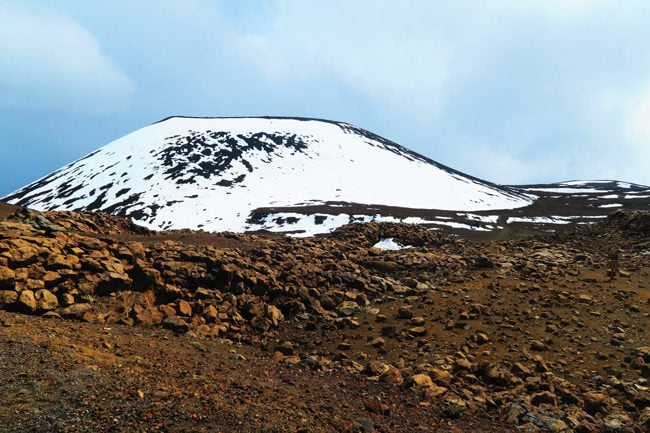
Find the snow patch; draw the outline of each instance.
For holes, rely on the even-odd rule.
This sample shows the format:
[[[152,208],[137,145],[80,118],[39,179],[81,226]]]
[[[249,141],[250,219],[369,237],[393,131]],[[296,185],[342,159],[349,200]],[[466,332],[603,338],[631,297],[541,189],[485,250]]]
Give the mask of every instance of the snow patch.
[[[408,245],[402,245],[396,242],[395,242],[393,238],[383,238],[372,247],[377,248],[383,251],[398,251],[403,249],[412,248],[412,246]]]
[[[254,209],[269,207],[290,207],[302,204],[312,205],[329,202],[342,202],[410,208],[471,211],[516,208],[532,204],[534,197],[463,176],[396,144],[349,124],[314,120],[278,118],[190,118],[174,117],[136,131],[103,147],[84,158],[70,164],[9,196],[9,203],[19,203],[38,210],[94,210],[132,217],[135,222],[153,229],[202,229],[208,231],[246,231],[250,225],[246,222]],[[327,232],[330,228],[328,219],[324,224],[316,224],[309,232]],[[311,223],[301,218],[305,225]]]

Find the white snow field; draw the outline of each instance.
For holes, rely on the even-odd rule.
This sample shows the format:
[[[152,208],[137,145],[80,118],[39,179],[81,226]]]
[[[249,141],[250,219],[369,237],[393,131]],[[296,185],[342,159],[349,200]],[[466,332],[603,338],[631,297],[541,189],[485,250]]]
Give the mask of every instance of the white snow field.
[[[172,117],[125,136],[23,188],[5,198],[10,203],[23,205],[39,210],[97,210],[131,217],[135,222],[153,229],[197,229],[238,232],[276,225],[266,221],[248,220],[252,210],[262,207],[291,207],[303,204],[313,205],[329,202],[343,202],[411,208],[468,211],[511,209],[530,205],[536,197],[511,188],[498,186],[457,172],[367,131],[345,123],[305,119],[279,118],[198,118]],[[301,215],[299,228],[310,234],[328,232],[349,220],[343,216],[330,216],[321,225]]]

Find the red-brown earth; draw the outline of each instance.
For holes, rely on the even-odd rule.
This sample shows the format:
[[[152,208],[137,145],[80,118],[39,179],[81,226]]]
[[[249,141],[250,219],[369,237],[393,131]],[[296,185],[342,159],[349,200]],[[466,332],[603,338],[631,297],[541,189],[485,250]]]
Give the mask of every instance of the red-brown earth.
[[[33,432],[121,431],[326,432],[505,432],[510,431],[645,432],[650,426],[648,315],[650,310],[650,214],[642,212],[615,212],[606,222],[553,234],[493,240],[451,237],[419,227],[395,224],[350,225],[323,237],[296,239],[280,236],[148,231],[119,218],[93,213],[38,212],[1,208],[0,230],[0,431]],[[371,247],[383,236],[415,247],[386,253]],[[607,275],[615,251],[620,249],[616,274]]]

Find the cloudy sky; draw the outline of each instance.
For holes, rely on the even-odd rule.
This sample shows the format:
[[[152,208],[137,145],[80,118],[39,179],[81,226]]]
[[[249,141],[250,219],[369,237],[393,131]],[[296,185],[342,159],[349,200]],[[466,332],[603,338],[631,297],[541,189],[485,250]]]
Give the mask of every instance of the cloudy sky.
[[[129,132],[172,114],[208,116],[276,115],[327,118],[354,123],[462,171],[500,183],[526,183],[581,179],[617,179],[650,185],[650,1],[532,0],[451,1],[419,0],[0,0],[0,195],[5,194]]]

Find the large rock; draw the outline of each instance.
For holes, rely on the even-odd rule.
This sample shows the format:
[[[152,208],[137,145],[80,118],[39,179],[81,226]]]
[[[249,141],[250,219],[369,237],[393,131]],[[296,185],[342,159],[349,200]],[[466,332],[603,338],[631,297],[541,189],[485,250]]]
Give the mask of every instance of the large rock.
[[[177,305],[177,309],[178,315],[187,317],[191,317],[192,315],[192,306],[187,301],[183,300],[179,300]]]
[[[188,323],[180,317],[171,315],[173,316],[166,316],[162,323],[163,327],[171,330],[178,333],[184,333],[188,332],[190,328]]]
[[[57,297],[53,293],[46,289],[42,289],[35,292],[36,306],[37,310],[42,311],[50,311],[56,309],[59,305]]]
[[[13,268],[24,267],[36,262],[38,259],[39,249],[33,244],[22,239],[14,239],[9,242],[11,246],[11,254],[9,258],[11,264]]]
[[[267,316],[275,327],[277,327],[280,322],[284,320],[284,316],[281,311],[280,309],[273,305],[268,305],[267,308]]]
[[[89,312],[91,308],[91,305],[87,303],[77,303],[68,306],[60,310],[59,313],[64,317],[72,318],[81,319],[85,313]]]
[[[590,391],[583,394],[584,410],[591,415],[595,414],[602,408],[607,408],[609,405],[611,399],[607,395],[603,393],[592,391]]]
[[[21,291],[18,298],[17,302],[18,308],[26,312],[31,313],[35,312],[37,308],[37,304],[34,292],[31,290],[26,289]]]
[[[145,326],[149,326],[158,325],[162,322],[164,318],[164,314],[157,308],[153,307],[143,306],[140,304],[134,308],[134,316],[135,323]]]
[[[79,259],[74,255],[52,254],[47,258],[45,266],[46,266],[46,269],[54,271],[58,270],[67,269],[80,269],[80,264]]]
[[[160,271],[151,267],[143,260],[138,259],[130,272],[132,276],[134,289],[139,290],[158,289],[162,288],[165,284]]]
[[[0,290],[0,308],[2,308],[7,305],[11,305],[11,304],[15,303],[18,298],[18,293],[12,290]]]
[[[7,267],[3,266],[0,269],[0,289],[9,289],[13,288],[14,282],[16,276],[14,271]]]

